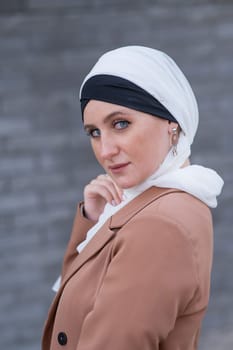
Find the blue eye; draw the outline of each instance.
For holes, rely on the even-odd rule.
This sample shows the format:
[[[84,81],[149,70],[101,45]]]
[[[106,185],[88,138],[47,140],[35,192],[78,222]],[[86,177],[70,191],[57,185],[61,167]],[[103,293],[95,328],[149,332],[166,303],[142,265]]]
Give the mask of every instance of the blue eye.
[[[124,120],[118,120],[120,121],[115,121],[114,123],[114,127],[117,129],[124,129],[128,127],[129,123],[128,121]]]
[[[91,137],[93,138],[100,137],[100,130],[96,128],[97,129],[91,129],[86,131],[86,134]]]

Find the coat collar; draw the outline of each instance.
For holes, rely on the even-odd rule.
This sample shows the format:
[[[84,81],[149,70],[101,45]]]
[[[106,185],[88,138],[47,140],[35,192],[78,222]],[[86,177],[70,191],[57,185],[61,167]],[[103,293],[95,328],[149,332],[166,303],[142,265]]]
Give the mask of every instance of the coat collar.
[[[138,196],[127,205],[120,210],[114,215],[110,218],[110,223],[109,228],[113,230],[118,229],[128,222],[131,218],[148,205],[159,198],[167,194],[174,192],[180,192],[179,190],[167,188],[161,188],[153,186],[148,189]]]
[[[64,277],[63,284],[65,284],[70,277],[79,269],[92,257],[100,251],[115,235],[117,231],[135,215],[149,204],[166,194],[179,191],[180,190],[152,187],[136,197],[124,207],[106,221],[96,234],[79,255],[74,260],[67,273]]]

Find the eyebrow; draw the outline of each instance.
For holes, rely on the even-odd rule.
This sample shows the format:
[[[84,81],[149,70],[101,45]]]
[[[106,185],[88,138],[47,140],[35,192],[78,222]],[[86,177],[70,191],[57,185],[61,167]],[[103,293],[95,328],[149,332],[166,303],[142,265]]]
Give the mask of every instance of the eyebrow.
[[[127,114],[126,112],[120,111],[115,111],[109,114],[104,118],[103,123],[105,124],[110,120],[115,117],[115,116],[120,115],[122,116]],[[85,124],[84,127],[85,130],[92,128],[93,128],[97,127],[93,124]]]

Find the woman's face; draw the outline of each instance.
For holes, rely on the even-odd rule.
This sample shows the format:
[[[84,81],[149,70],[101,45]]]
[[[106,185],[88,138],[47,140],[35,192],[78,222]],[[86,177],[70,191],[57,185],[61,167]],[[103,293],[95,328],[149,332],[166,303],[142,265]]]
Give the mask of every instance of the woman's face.
[[[105,102],[95,100],[91,100],[87,105],[84,112],[84,127],[91,139],[91,144],[95,155],[99,163],[119,187],[123,189],[129,188],[138,185],[148,178],[160,166],[171,147],[171,129],[178,124],[170,123],[166,120],[159,118],[121,106]]]

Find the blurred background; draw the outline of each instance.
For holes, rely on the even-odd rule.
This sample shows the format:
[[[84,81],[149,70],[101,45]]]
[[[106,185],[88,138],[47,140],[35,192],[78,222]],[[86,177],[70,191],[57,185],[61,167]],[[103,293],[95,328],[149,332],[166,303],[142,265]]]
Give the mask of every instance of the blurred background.
[[[215,246],[211,298],[209,309],[204,322],[200,344],[200,350],[233,350],[233,242],[232,238],[233,211],[233,159],[232,155],[233,131],[233,1],[181,0],[0,0],[0,314],[1,348],[11,350],[39,350],[42,329],[53,294],[51,287],[59,273],[63,254],[68,240],[77,203],[82,197],[82,187],[100,171],[91,152],[88,139],[82,129],[78,96],[79,87],[84,77],[100,55],[106,51],[123,45],[138,44],[161,49],[173,57],[189,79],[199,102],[200,116],[200,126],[193,148],[192,162],[215,168],[225,180],[224,190],[219,200],[219,207],[213,210],[215,229]]]

